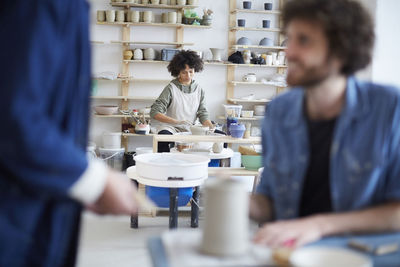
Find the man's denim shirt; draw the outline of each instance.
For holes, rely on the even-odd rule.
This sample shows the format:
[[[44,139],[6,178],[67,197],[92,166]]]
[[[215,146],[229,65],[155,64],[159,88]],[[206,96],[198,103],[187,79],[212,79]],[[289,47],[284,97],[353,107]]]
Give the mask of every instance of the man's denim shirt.
[[[400,200],[400,91],[396,88],[361,82],[352,77],[348,77],[344,108],[336,122],[330,153],[330,179],[332,207],[335,212],[340,212],[361,209],[393,200]],[[273,203],[274,219],[288,219],[298,217],[303,182],[309,160],[309,143],[306,119],[303,111],[304,99],[304,90],[300,88],[296,88],[278,97],[268,105],[262,129],[263,162],[264,170],[257,192],[270,198]]]

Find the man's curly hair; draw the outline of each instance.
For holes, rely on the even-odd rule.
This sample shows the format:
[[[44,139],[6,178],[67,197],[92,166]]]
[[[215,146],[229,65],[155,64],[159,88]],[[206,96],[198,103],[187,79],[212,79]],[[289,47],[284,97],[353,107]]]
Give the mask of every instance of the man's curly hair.
[[[375,37],[374,32],[374,26],[371,17],[365,8],[359,3],[353,0],[291,0],[286,2],[284,7],[282,16],[285,29],[292,20],[297,19],[319,23],[323,28],[329,44],[330,53],[341,59],[343,63],[341,73],[348,76],[365,67],[370,63],[372,56],[372,51]]]
[[[173,77],[178,77],[181,70],[183,70],[187,67],[184,65],[187,65],[195,70],[195,72],[201,72],[203,69],[203,62],[196,52],[189,50],[182,50],[175,55],[167,67],[169,72],[170,72]]]

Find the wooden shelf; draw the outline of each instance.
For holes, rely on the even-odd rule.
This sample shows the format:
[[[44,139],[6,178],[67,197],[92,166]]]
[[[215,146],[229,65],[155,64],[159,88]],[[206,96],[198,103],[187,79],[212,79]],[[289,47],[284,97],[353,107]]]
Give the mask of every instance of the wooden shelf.
[[[247,49],[247,48],[260,49],[277,50],[284,50],[287,48],[283,46],[267,46],[251,45],[234,45],[233,44],[232,49],[236,49],[235,50],[240,48]]]
[[[128,27],[131,26],[148,26],[165,27],[184,28],[189,28],[206,29],[210,29],[211,27],[212,26],[193,25],[181,24],[161,23],[150,23],[140,22],[136,23],[126,22],[97,22],[98,25],[105,25],[124,26]]]
[[[121,41],[111,41],[111,43],[117,44],[121,44],[138,45],[153,45],[170,46],[192,46],[195,44],[193,43],[172,42],[139,42]]]
[[[143,137],[152,137],[156,134],[149,134],[145,135],[141,134],[129,133],[122,133],[122,136],[125,137],[138,137],[136,136]]]
[[[152,60],[123,60],[125,64],[132,63],[160,63],[169,64],[170,61],[153,60]]]
[[[129,82],[129,81],[145,83],[157,83],[155,82],[161,83],[170,82],[170,79],[138,79],[131,77],[127,78],[118,78],[113,80],[102,78],[91,78],[93,79],[101,81],[116,81]]]
[[[193,9],[198,7],[200,6],[194,5],[173,5],[153,4],[145,4],[129,3],[125,2],[121,3],[111,2],[110,5],[114,7],[123,7],[128,8],[132,7],[143,8],[147,8],[166,9]]]
[[[231,27],[230,30],[233,31],[261,31],[272,32],[276,32],[278,33],[282,31],[281,29],[277,28],[263,28],[247,27]]]
[[[91,44],[104,44],[107,42],[101,41],[90,41]]]
[[[258,121],[264,118],[264,116],[255,116],[253,117],[248,118],[246,117],[242,117],[238,118],[238,121]],[[224,116],[218,116],[217,118],[221,120],[226,120],[226,117]]]
[[[145,101],[152,101],[156,100],[156,97],[144,97],[126,96],[91,96],[92,99],[105,100],[123,100],[127,101],[128,100]]]
[[[255,171],[247,170],[244,168],[239,168],[221,167],[209,167],[208,170],[208,174],[211,176],[215,175],[222,172],[222,173],[227,174],[231,176],[254,176],[258,175],[258,171]]]
[[[278,85],[266,84],[262,82],[252,82],[236,81],[230,81],[230,83],[232,83],[234,85],[259,85],[263,86],[261,85],[266,86],[276,86]]]
[[[268,99],[262,100],[264,99],[258,99],[248,100],[237,98],[229,98],[228,101],[234,104],[241,103],[251,103],[264,104],[269,102],[273,100]]]
[[[209,135],[154,135],[153,137],[153,141],[156,142],[173,142],[177,141],[188,142],[218,142],[233,143],[260,144],[261,142],[261,137],[251,137],[247,139],[234,138],[230,136],[223,136],[217,135],[219,136]]]
[[[256,64],[238,64],[230,63],[226,65],[231,66],[248,67],[252,67],[269,68],[287,68],[287,66],[283,65],[268,65],[262,64],[264,65]]]
[[[131,118],[131,116],[130,115],[116,114],[110,115],[106,115],[92,114],[96,117],[101,118]],[[146,115],[145,118],[150,118],[150,116],[148,115]]]
[[[236,9],[231,12],[233,14],[242,13],[246,13],[263,14],[280,15],[281,13],[280,11],[276,10],[261,10],[243,9]]]

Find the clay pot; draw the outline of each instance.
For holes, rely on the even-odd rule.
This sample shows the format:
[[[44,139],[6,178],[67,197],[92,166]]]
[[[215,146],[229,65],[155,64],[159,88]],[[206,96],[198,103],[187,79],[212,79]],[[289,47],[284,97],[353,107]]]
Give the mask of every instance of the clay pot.
[[[133,54],[131,50],[127,50],[123,52],[123,56],[124,60],[131,60],[133,55]]]
[[[134,54],[133,56],[134,60],[142,60],[143,58],[143,51],[140,49],[138,48],[134,50]]]
[[[146,48],[144,51],[144,59],[147,60],[154,60],[155,58],[155,52],[153,48]]]

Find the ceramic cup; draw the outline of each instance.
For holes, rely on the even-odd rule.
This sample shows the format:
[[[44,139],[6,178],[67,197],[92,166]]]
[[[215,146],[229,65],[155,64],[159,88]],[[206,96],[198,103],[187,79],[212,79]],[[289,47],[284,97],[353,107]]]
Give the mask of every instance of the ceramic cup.
[[[105,10],[98,10],[97,13],[97,21],[100,22],[104,22],[106,19],[106,14]]]
[[[138,23],[140,20],[140,12],[136,10],[132,10],[131,12],[130,10],[130,21],[134,23]]]
[[[116,13],[116,21],[119,22],[124,22],[125,20],[125,11],[123,10],[117,10]]]
[[[124,60],[131,60],[133,55],[133,54],[131,50],[127,50],[123,52],[123,56]]]
[[[245,27],[246,20],[244,19],[238,19],[237,21],[238,27]]]
[[[180,24],[182,23],[182,14],[183,13],[179,12],[177,14],[177,23]]]
[[[151,4],[157,5],[160,4],[160,0],[151,0]]]
[[[177,23],[177,12],[168,12],[168,23],[173,23],[173,24]]]
[[[149,0],[142,0],[141,3],[144,4],[148,4],[149,2]]]
[[[271,66],[272,64],[272,55],[267,55],[266,58],[266,65],[267,65]]]
[[[250,1],[243,1],[243,8],[246,9],[251,9],[252,2]]]
[[[147,60],[154,60],[155,58],[155,52],[153,48],[146,48],[144,51],[144,59]]]
[[[169,4],[168,3],[168,0],[161,0],[160,3],[160,4],[165,5]]]
[[[170,5],[176,5],[176,0],[170,0]]]
[[[272,65],[278,65],[277,57],[277,53],[275,52],[271,52],[272,58]]]
[[[262,27],[265,28],[270,28],[270,20],[262,20]]]
[[[272,10],[272,3],[264,3],[264,10]]]
[[[106,13],[106,18],[107,22],[115,22],[115,10],[107,10]]]
[[[176,3],[176,4],[181,6],[186,5],[186,0],[177,0]]]
[[[198,0],[187,0],[187,4],[190,5],[198,5]]]
[[[168,13],[162,13],[161,18],[162,23],[168,23]]]
[[[143,22],[147,23],[151,23],[152,21],[153,15],[152,11],[144,11],[143,14]]]
[[[142,60],[143,58],[143,51],[140,49],[138,48],[134,50],[133,57],[134,60]]]

